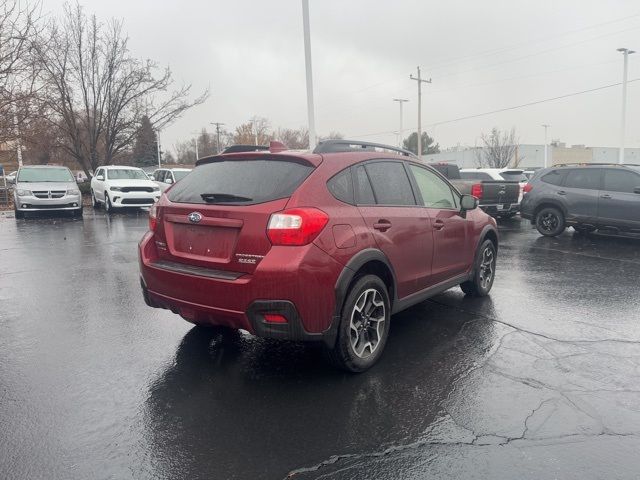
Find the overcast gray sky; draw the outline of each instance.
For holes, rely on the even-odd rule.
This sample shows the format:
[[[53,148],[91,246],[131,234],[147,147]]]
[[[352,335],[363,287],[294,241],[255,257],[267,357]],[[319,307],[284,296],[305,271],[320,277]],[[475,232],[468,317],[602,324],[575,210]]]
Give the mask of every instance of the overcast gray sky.
[[[543,143],[543,123],[551,124],[550,136],[574,145],[617,146],[620,126],[621,86],[510,111],[428,127],[432,124],[616,83],[622,80],[622,56],[615,48],[626,47],[640,51],[640,3],[636,0],[485,0],[481,1],[367,0],[310,0],[311,29],[317,129],[320,134],[338,130],[348,137],[395,144],[398,125],[398,106],[391,98],[400,96],[411,101],[405,105],[405,129],[417,126],[417,85],[407,77],[420,65],[424,75],[434,81],[423,89],[423,125],[442,147],[460,144],[473,145],[482,131],[515,126],[523,143]],[[206,104],[195,108],[161,134],[164,146],[186,138],[210,122],[225,122],[230,129],[256,115],[267,117],[273,126],[296,127],[307,125],[301,0],[231,1],[175,0],[84,0],[80,3],[103,19],[123,18],[133,54],[170,65],[178,82],[193,83],[195,93],[209,86],[212,93]],[[640,81],[629,84],[627,146],[640,146]],[[630,56],[629,79],[640,78],[640,53]],[[62,0],[45,0],[44,8],[54,15],[61,11]]]

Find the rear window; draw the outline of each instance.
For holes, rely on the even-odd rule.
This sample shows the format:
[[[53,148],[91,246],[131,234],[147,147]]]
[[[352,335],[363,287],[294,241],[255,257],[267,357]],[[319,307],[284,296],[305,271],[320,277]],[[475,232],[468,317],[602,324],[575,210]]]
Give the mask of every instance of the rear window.
[[[32,168],[26,167],[19,170],[17,182],[76,182],[70,171],[66,168]]]
[[[173,173],[174,177],[176,182],[182,179],[187,176],[190,172],[190,170],[186,171],[187,170],[174,170]]]
[[[173,202],[181,203],[238,204],[244,205],[262,203],[290,196],[295,190],[313,170],[312,166],[292,161],[268,159],[248,159],[246,160],[231,160],[206,163],[195,168],[192,175],[188,175],[169,190],[168,198]]]
[[[512,172],[508,171],[504,171],[506,172],[501,172],[500,175],[504,180],[509,181],[522,182],[526,182],[528,181],[528,177],[521,171],[514,171]]]

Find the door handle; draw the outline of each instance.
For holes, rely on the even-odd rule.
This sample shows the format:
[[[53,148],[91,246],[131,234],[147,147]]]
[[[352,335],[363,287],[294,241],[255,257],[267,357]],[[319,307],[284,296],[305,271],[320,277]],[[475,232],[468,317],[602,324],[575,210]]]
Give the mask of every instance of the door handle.
[[[612,197],[612,196],[608,194],[604,194],[603,196],[602,194],[600,198],[607,199],[611,199]]]
[[[390,221],[383,219],[381,219],[377,221],[379,222],[373,224],[373,228],[382,232],[384,232],[390,228],[391,228],[391,222],[388,222]]]
[[[435,220],[433,224],[434,229],[439,230],[443,229],[445,227],[445,223],[441,220]]]
[[[566,195],[566,192],[562,190],[561,190],[557,192],[558,195],[562,195],[562,196]]]

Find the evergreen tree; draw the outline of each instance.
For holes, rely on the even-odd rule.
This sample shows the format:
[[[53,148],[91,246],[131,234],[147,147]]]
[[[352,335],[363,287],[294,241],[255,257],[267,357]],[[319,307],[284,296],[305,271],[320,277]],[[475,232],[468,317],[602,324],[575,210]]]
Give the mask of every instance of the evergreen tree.
[[[422,140],[421,144],[422,150],[422,155],[429,154],[440,153],[439,144],[433,145],[434,139],[430,137],[426,132],[422,132]],[[417,132],[413,132],[408,138],[404,139],[403,144],[403,148],[417,154]]]
[[[141,167],[148,166],[157,165],[158,161],[157,156],[157,139],[156,134],[150,121],[147,116],[143,116],[139,127],[136,134],[133,152],[133,157],[134,165]]]

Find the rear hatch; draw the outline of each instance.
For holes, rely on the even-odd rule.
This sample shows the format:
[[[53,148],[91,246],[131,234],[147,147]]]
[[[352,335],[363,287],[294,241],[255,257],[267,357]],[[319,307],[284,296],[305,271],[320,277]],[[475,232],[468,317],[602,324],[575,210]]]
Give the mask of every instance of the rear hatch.
[[[480,199],[480,205],[505,205],[518,204],[520,195],[520,185],[518,182],[496,181],[489,181],[487,180],[482,182],[482,196]]]
[[[252,273],[271,247],[267,234],[267,227],[271,214],[284,209],[290,196],[309,175],[315,167],[303,158],[286,155],[254,154],[221,156],[215,157],[196,167],[192,173],[173,186],[159,204],[156,236],[159,255],[162,260],[197,267],[240,273]]]

